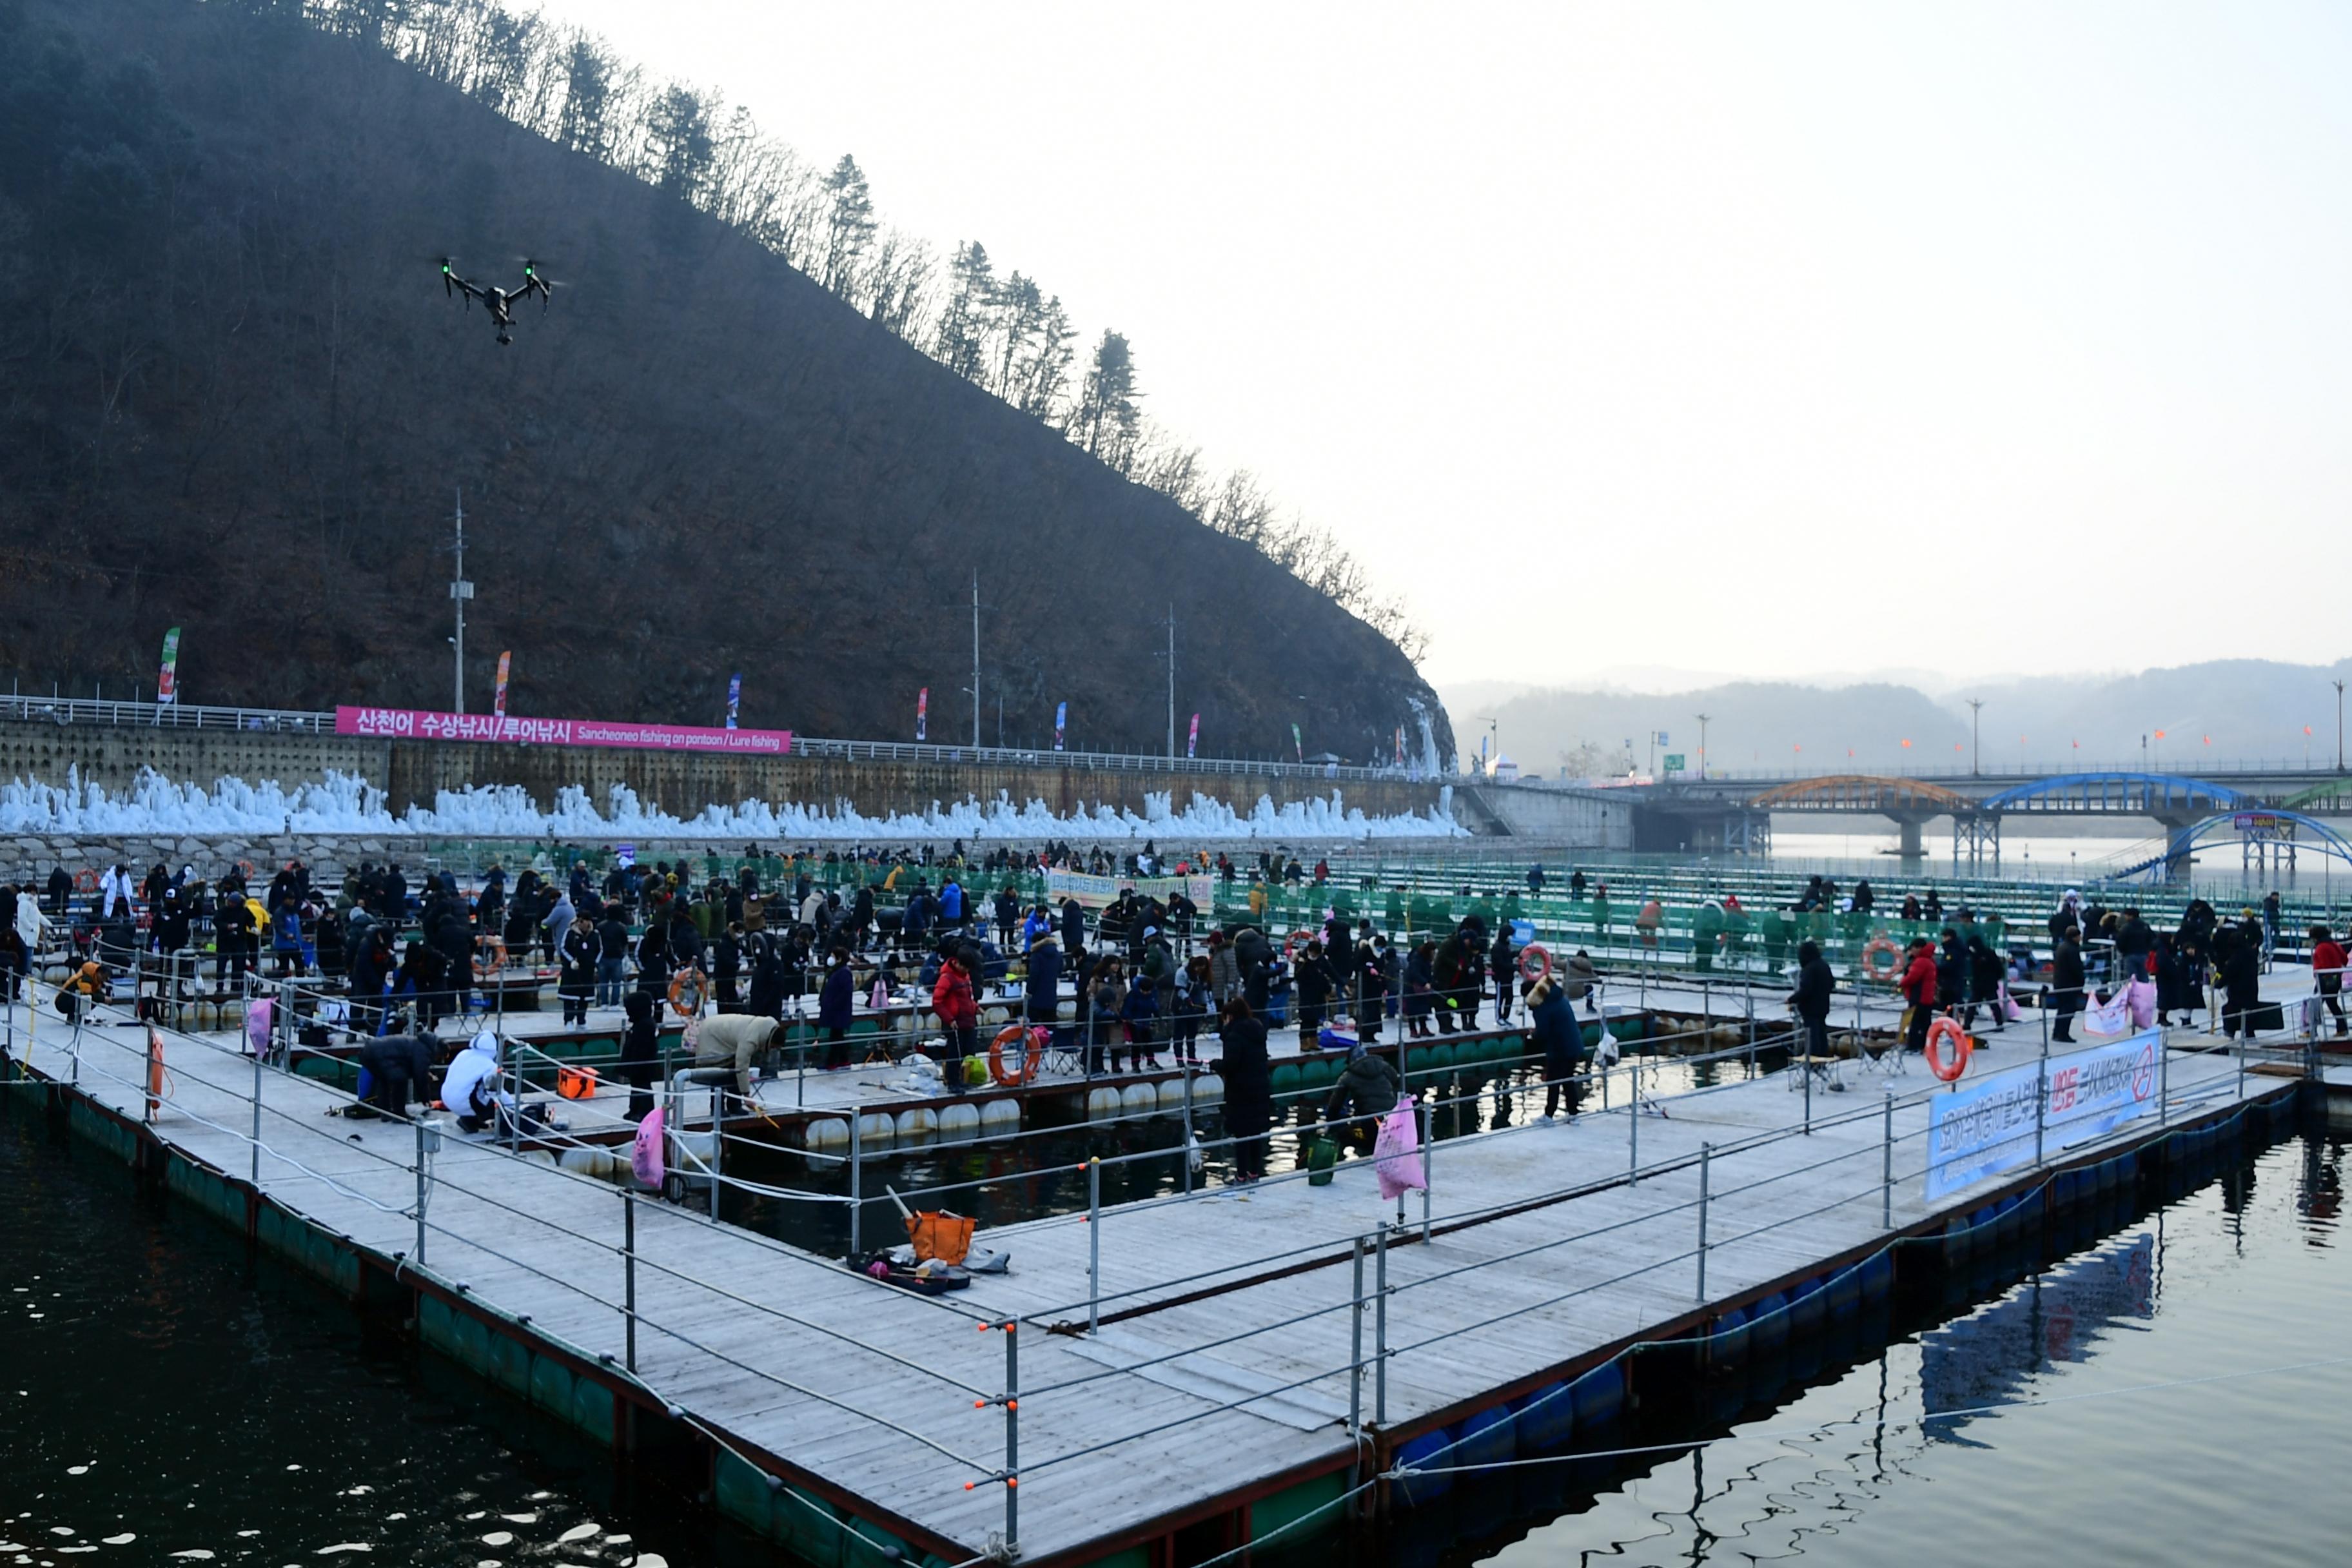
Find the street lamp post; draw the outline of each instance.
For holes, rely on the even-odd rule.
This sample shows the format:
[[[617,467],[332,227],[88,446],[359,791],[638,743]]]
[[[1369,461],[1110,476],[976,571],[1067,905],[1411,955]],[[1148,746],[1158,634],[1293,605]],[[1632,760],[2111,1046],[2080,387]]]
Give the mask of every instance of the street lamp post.
[[[1971,776],[1980,776],[1979,741],[1980,725],[1980,710],[1983,704],[1981,700],[1971,699],[1967,700],[1971,710]]]
[[[2347,682],[2339,679],[2333,682],[2337,697],[2337,730],[2338,748],[2337,767],[2340,774],[2345,771],[2344,711],[2344,695]]]
[[[1694,715],[1700,727],[1701,739],[1698,749],[1698,775],[1703,781],[1706,776],[1706,727],[1712,716],[1703,713]]]

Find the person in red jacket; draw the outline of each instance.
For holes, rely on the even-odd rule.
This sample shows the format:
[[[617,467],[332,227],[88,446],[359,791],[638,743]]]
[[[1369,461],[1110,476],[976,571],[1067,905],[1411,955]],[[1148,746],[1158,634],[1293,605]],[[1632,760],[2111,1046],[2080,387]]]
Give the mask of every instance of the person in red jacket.
[[[1905,1048],[1916,1051],[1924,1049],[1926,1037],[1933,1016],[1937,989],[1937,969],[1931,944],[1924,938],[1916,938],[1911,942],[1906,967],[1897,984],[1909,1005],[1906,1020]]]
[[[978,1050],[978,1009],[971,973],[964,952],[960,948],[950,953],[941,966],[932,994],[932,1006],[947,1032],[947,1051],[942,1068],[953,1068]],[[955,1071],[946,1072],[946,1080],[951,1084],[961,1080]]]
[[[2319,997],[2334,1019],[2336,1036],[2341,1039],[2347,1032],[2347,1017],[2339,1000],[2347,960],[2347,949],[2335,940],[2327,925],[2315,923],[2309,928],[2311,942],[2311,966]]]

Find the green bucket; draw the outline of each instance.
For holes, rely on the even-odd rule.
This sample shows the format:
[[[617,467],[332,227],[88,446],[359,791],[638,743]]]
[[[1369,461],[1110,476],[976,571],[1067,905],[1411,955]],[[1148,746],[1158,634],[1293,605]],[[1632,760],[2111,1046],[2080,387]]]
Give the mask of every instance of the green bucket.
[[[1338,1146],[1331,1139],[1318,1136],[1307,1140],[1305,1145],[1309,1185],[1314,1186],[1328,1185],[1333,1182],[1338,1158]]]

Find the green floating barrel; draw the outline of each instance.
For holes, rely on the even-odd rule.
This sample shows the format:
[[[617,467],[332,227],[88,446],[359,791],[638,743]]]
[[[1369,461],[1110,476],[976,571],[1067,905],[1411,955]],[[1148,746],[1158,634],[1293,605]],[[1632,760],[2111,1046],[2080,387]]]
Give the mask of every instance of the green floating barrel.
[[[1296,1061],[1281,1061],[1273,1066],[1270,1072],[1270,1085],[1272,1092],[1277,1097],[1301,1089],[1301,1068]]]

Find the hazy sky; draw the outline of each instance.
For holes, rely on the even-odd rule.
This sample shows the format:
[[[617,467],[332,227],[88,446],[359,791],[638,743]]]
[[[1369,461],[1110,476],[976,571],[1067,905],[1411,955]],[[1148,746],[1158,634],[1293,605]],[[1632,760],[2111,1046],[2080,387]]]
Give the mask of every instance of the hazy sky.
[[[1131,337],[1154,416],[1342,535],[1432,631],[1431,677],[1567,682],[1612,666],[1664,664],[1771,676],[1898,664],[1957,670],[2125,668],[2229,655],[2330,661],[2347,651],[2327,592],[2343,568],[2352,380],[2352,10],[2305,5],[782,5],[745,0],[545,0],[652,68],[722,89],[814,163],[854,153],[886,217],[947,249],[970,237],[1063,296],[1089,342],[1106,325]]]

